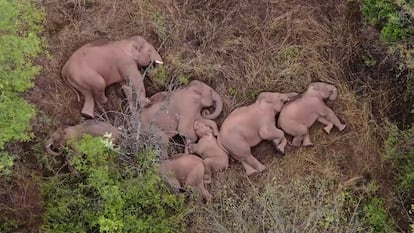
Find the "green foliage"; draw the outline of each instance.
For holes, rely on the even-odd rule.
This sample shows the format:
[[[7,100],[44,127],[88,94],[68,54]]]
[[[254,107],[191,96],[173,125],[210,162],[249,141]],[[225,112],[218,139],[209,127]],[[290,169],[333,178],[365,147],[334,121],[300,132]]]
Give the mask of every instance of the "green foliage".
[[[384,25],[388,19],[389,15],[397,11],[397,7],[393,2],[392,0],[364,0],[363,2],[362,11],[363,13],[367,18],[370,23],[374,25]]]
[[[6,176],[11,174],[12,172],[12,165],[13,167],[15,157],[14,157],[10,155],[6,152],[0,152],[0,177]]]
[[[401,39],[405,39],[406,38],[408,29],[406,28],[405,27],[405,23],[398,13],[394,13],[389,15],[389,18],[386,24],[382,29],[381,32],[381,36],[384,41],[393,42],[395,42]]]
[[[363,0],[362,11],[365,16],[370,23],[377,26],[381,29],[381,37],[384,42],[396,42],[402,40],[406,38],[409,31],[408,25],[409,27],[408,19],[404,15],[404,9],[397,5],[397,1],[393,0]]]
[[[406,130],[400,130],[395,124],[390,124],[389,129],[390,129],[389,134],[385,146],[386,151],[385,156],[387,160],[391,161],[396,168],[398,179],[398,187],[404,192],[408,193],[414,190],[414,146],[414,126]]]
[[[393,225],[388,216],[384,208],[384,204],[382,200],[376,197],[373,197],[364,208],[363,213],[364,211],[364,221],[369,228],[370,228],[370,232],[383,233],[393,232]]]
[[[47,232],[171,232],[184,232],[183,214],[184,206],[183,198],[168,193],[167,189],[161,179],[155,172],[155,152],[149,151],[138,155],[135,162],[118,159],[118,151],[107,138],[93,138],[86,135],[77,148],[84,156],[76,156],[71,159],[71,163],[76,172],[54,177],[46,181],[42,191],[45,199],[45,209],[43,229]]]
[[[43,12],[38,10],[30,1],[24,0],[20,1],[6,0],[0,0],[0,49],[0,119],[3,119],[0,123],[0,150],[4,149],[5,144],[11,141],[20,140],[26,141],[30,139],[30,135],[27,134],[30,120],[35,114],[34,108],[22,98],[18,96],[33,85],[32,79],[40,72],[40,67],[33,65],[32,60],[41,52],[43,41],[37,36],[42,30],[42,22],[44,18]]]

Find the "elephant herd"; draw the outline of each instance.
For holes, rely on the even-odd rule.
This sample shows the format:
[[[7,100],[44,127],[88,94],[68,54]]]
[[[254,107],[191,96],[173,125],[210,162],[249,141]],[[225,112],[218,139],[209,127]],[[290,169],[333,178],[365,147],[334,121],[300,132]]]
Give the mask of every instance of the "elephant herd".
[[[160,174],[172,187],[177,192],[184,186],[192,186],[209,202],[213,197],[205,187],[205,183],[211,183],[212,173],[226,170],[229,165],[229,156],[241,162],[248,176],[263,171],[266,167],[252,155],[251,148],[264,140],[271,141],[277,150],[284,154],[288,142],[285,133],[293,137],[291,146],[308,146],[312,145],[308,130],[316,120],[325,125],[324,131],[329,134],[334,125],[341,132],[347,127],[325,103],[325,99],[336,100],[338,90],[333,84],[322,82],[311,82],[302,94],[295,93],[261,92],[254,103],[237,108],[227,116],[219,129],[214,120],[222,113],[223,102],[219,94],[211,87],[199,80],[192,80],[185,86],[171,92],[159,92],[147,99],[144,84],[139,68],[148,66],[154,63],[162,64],[163,60],[154,47],[139,35],[127,39],[102,43],[95,42],[87,44],[76,50],[63,67],[62,77],[76,93],[79,102],[79,91],[84,97],[84,104],[80,113],[90,118],[94,118],[95,102],[101,111],[108,100],[105,94],[105,87],[115,83],[121,83],[124,87],[128,82],[132,89],[123,88],[128,100],[134,102],[134,95],[141,107],[140,116],[142,130],[160,138],[161,161],[158,169]],[[61,147],[69,140],[78,140],[84,135],[101,136],[110,132],[115,143],[121,138],[117,128],[106,122],[90,119],[78,125],[57,129],[46,142],[46,151],[54,156],[62,154]],[[185,139],[185,153],[169,156],[167,150],[170,139],[178,134]]]

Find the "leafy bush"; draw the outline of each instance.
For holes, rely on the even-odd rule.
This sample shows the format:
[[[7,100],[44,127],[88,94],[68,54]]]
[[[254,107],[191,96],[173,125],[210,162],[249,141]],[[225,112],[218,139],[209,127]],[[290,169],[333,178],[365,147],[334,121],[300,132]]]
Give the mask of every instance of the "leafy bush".
[[[76,156],[71,159],[71,163],[75,170],[75,173],[56,176],[45,182],[43,190],[45,205],[44,223],[43,228],[46,232],[157,232],[184,232],[183,214],[184,206],[183,198],[168,193],[164,183],[154,171],[156,153],[149,151],[138,155],[135,162],[126,157],[122,160],[118,159],[118,152],[106,138],[93,138],[87,135],[81,142],[78,149],[85,156]]]
[[[381,36],[384,42],[395,42],[406,38],[409,31],[408,24],[409,26],[408,19],[404,17],[405,13],[403,9],[397,4],[397,1],[391,0],[363,0],[362,11],[365,16],[370,23],[377,26],[381,29]]]
[[[0,119],[2,119],[0,123],[0,147],[2,158],[0,161],[0,173],[3,173],[3,169],[10,166],[11,159],[6,158],[7,154],[3,151],[6,143],[19,140],[26,141],[30,139],[30,135],[27,132],[30,125],[29,123],[35,114],[34,108],[19,95],[34,85],[32,81],[35,76],[39,73],[41,67],[33,65],[32,61],[42,50],[43,41],[37,36],[42,30],[42,22],[44,18],[43,12],[38,9],[28,0],[17,1],[9,0],[0,0],[0,49]]]
[[[389,125],[390,130],[388,138],[385,145],[386,147],[386,151],[385,158],[392,162],[396,169],[398,180],[398,187],[404,192],[408,193],[414,190],[414,146],[414,126],[406,130],[400,130],[394,123]]]
[[[384,204],[382,200],[374,196],[364,208],[364,220],[367,225],[371,228],[369,232],[384,233],[393,232],[393,225],[389,219],[387,214],[384,208]]]

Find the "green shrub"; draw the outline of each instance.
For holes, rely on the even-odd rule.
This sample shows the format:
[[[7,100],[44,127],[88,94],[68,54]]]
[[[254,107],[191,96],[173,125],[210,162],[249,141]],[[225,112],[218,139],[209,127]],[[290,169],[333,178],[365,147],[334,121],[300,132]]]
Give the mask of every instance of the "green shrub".
[[[405,39],[407,37],[407,33],[408,29],[406,27],[405,29],[405,24],[404,20],[400,17],[398,13],[392,13],[394,14],[390,14],[387,22],[385,26],[382,28],[381,33],[382,40],[387,42],[395,42],[401,39]]]
[[[362,6],[362,11],[365,16],[370,23],[380,28],[381,32],[381,37],[384,42],[394,42],[405,39],[409,31],[408,25],[409,25],[408,19],[404,17],[405,11],[399,6],[395,0],[364,0]]]
[[[30,139],[30,134],[27,133],[30,126],[30,120],[35,116],[35,109],[19,95],[34,85],[32,80],[40,72],[40,67],[33,65],[32,61],[42,50],[43,41],[37,36],[42,30],[42,22],[44,18],[43,12],[36,8],[31,1],[25,0],[18,1],[10,0],[0,0],[0,66],[0,120],[0,129],[0,151],[1,155],[0,166],[0,175],[6,172],[3,170],[10,166],[12,159],[7,157],[7,153],[3,151],[6,143],[13,141],[26,141]]]
[[[376,197],[373,197],[364,208],[364,221],[369,228],[369,232],[384,233],[393,232],[393,225],[388,216],[384,208],[384,204],[382,200]]]
[[[45,203],[44,223],[43,230],[47,232],[171,232],[184,232],[183,214],[184,206],[183,198],[170,194],[164,184],[154,170],[156,154],[153,150],[138,155],[135,162],[130,161],[126,162],[129,158],[118,159],[118,152],[106,138],[94,138],[86,136],[81,142],[78,148],[82,156],[73,157],[70,161],[76,172],[69,174],[54,177],[47,181],[42,190]]]
[[[406,130],[400,130],[394,123],[389,125],[390,131],[385,146],[386,151],[385,158],[393,163],[394,166],[397,173],[398,181],[397,186],[404,192],[409,193],[414,191],[414,146],[414,126]]]

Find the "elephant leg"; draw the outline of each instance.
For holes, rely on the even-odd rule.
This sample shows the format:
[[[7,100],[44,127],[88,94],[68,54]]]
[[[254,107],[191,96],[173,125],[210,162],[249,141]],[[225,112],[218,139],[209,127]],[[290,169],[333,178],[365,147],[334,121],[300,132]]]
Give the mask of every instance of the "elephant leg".
[[[313,144],[311,141],[309,133],[308,133],[304,135],[303,140],[303,146],[312,146]]]
[[[250,166],[247,162],[243,161],[241,161],[242,164],[245,169],[247,175],[250,176],[250,175],[255,173],[258,172],[257,170]]]
[[[204,180],[204,181],[206,184],[210,184],[211,182],[212,172],[214,164],[213,163],[212,159],[208,159],[210,158],[204,160],[205,169]]]
[[[197,193],[198,192],[203,196],[206,201],[206,202],[210,202],[211,201],[213,197],[211,193],[206,189],[203,182],[201,183],[196,186],[193,187],[196,189]]]
[[[103,105],[105,105],[108,101],[108,100],[105,94],[105,85],[99,88],[94,90],[94,97],[97,103]]]
[[[203,163],[202,163],[195,165],[193,169],[191,171],[187,176],[186,183],[186,185],[194,187],[198,193],[199,192],[208,202],[212,199],[212,196],[205,187],[204,184],[205,167]]]
[[[324,130],[327,134],[330,134],[330,132],[333,127],[333,123],[327,120],[326,118],[322,117],[318,117],[317,119],[318,123],[319,121],[320,123],[325,125]]]
[[[147,106],[152,102],[147,98],[146,97],[146,93],[142,76],[138,70],[134,71],[132,75],[131,75],[129,79],[130,85],[131,85],[134,92],[136,93],[139,104],[142,108]],[[132,98],[131,100],[128,101],[132,101]]]
[[[343,131],[346,127],[346,125],[341,123],[337,116],[336,115],[333,111],[333,110],[328,107],[326,107],[325,112],[326,110],[326,114],[321,116],[327,119],[327,120],[331,122],[337,127],[339,131]]]
[[[261,163],[249,152],[249,155],[244,156],[244,160],[242,163],[243,165],[243,162],[247,163],[247,165],[255,169],[253,171],[249,169],[249,170],[246,169],[246,165],[244,165],[244,166],[246,170],[247,175],[250,176],[250,175],[255,173],[256,172],[262,172],[266,167]]]
[[[276,149],[283,153],[284,153],[285,147],[287,143],[287,141],[284,135],[284,132],[281,130],[273,126],[274,127],[262,127],[259,131],[259,135],[262,139],[272,141],[275,145]]]
[[[93,118],[94,118],[94,110],[95,104],[93,96],[89,91],[83,91],[82,94],[83,94],[85,99],[83,107],[81,111],[82,114],[88,117]]]
[[[167,176],[166,179],[169,184],[172,188],[174,193],[179,193],[179,192],[182,187],[179,181],[176,177],[171,176]]]
[[[292,141],[292,145],[298,147],[302,144],[303,138],[303,136],[301,135],[297,135],[299,136],[295,136]]]
[[[153,134],[156,138],[156,140],[159,144],[160,150],[160,159],[163,160],[168,159],[168,151],[169,137],[166,133],[161,130],[157,128],[155,128],[152,130],[152,136]]]

